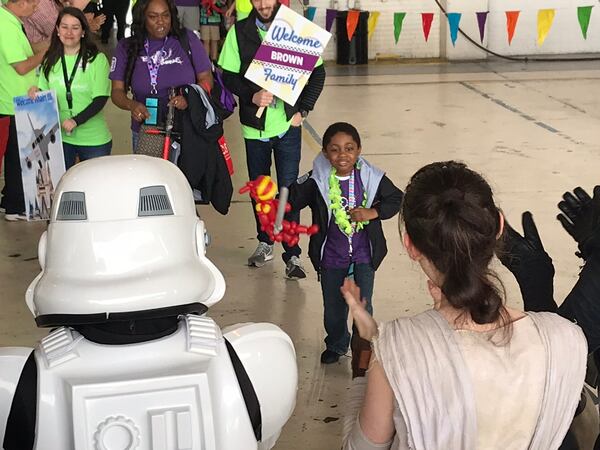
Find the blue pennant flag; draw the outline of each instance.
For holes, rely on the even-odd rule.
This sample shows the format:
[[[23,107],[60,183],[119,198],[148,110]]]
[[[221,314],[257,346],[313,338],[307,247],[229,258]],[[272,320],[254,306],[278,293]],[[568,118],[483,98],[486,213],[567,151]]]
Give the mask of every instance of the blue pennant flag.
[[[316,12],[316,7],[312,6],[309,6],[306,11],[306,18],[311,21],[314,21],[314,19]]]
[[[450,29],[450,34],[453,46],[455,46],[455,44],[457,37],[459,26],[460,21],[462,14],[460,13],[447,13],[447,17]]]

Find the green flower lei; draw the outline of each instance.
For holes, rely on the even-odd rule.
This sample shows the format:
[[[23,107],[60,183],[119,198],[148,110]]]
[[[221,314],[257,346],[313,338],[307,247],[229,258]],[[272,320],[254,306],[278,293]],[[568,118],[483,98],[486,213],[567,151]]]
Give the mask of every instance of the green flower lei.
[[[370,221],[357,222],[353,224],[350,220],[350,216],[342,204],[342,192],[339,180],[336,175],[336,169],[332,167],[330,172],[329,181],[329,192],[330,208],[334,217],[335,222],[338,226],[340,230],[348,236],[350,236],[355,232],[361,231]],[[363,200],[361,205],[362,209],[366,207],[367,199],[367,193],[363,189]]]

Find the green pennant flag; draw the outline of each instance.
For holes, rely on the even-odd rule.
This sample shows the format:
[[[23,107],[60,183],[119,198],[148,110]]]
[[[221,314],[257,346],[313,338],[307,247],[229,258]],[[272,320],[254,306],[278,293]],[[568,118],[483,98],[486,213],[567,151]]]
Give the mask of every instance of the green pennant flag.
[[[407,13],[403,12],[395,12],[394,15],[394,31],[395,43],[397,44],[401,33],[403,21]]]
[[[593,6],[579,6],[578,9],[578,18],[582,33],[585,39],[587,39],[587,33],[591,14]]]

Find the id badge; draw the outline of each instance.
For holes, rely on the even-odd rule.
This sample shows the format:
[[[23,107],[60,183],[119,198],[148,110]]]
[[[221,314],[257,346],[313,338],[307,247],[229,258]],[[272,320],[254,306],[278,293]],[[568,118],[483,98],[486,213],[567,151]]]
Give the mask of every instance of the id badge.
[[[147,97],[145,101],[145,105],[150,117],[143,122],[147,125],[151,125],[155,126],[158,122],[158,106],[159,100],[155,97]]]

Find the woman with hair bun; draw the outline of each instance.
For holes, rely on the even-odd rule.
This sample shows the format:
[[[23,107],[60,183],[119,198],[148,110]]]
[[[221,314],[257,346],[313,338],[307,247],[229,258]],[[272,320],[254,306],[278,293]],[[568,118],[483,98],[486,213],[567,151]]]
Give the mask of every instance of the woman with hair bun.
[[[428,290],[434,301],[434,308],[412,317],[398,319],[377,326],[358,300],[361,296],[356,286],[347,281],[342,289],[362,338],[371,340],[374,352],[367,378],[355,378],[350,392],[349,411],[344,424],[344,450],[392,449],[439,450],[507,449],[551,450],[559,448],[573,418],[584,382],[587,350],[585,338],[578,326],[552,313],[526,313],[505,306],[504,290],[500,280],[490,267],[494,254],[500,250],[504,218],[494,202],[491,188],[482,176],[456,161],[430,163],[415,173],[405,191],[401,213],[404,230],[402,240],[410,258],[418,263],[428,279]]]

